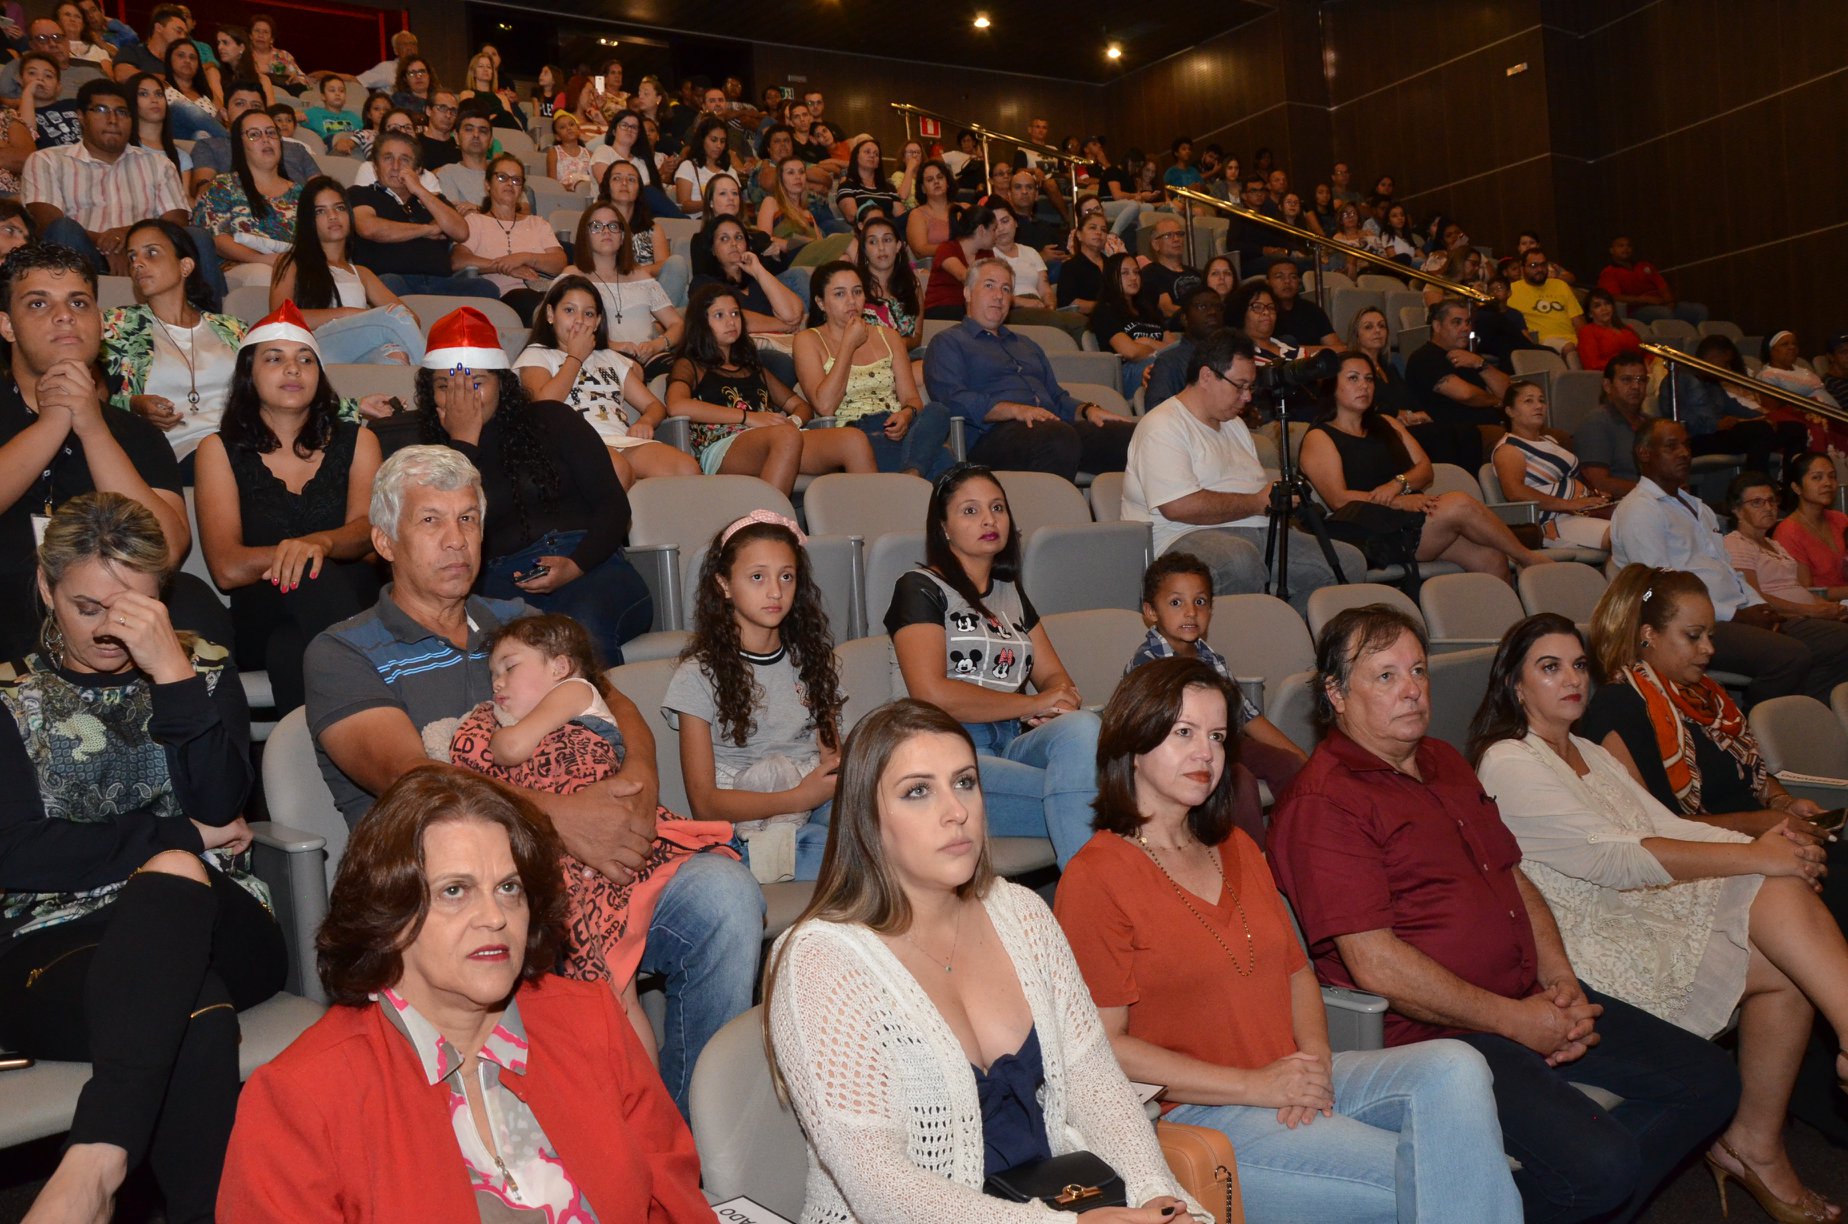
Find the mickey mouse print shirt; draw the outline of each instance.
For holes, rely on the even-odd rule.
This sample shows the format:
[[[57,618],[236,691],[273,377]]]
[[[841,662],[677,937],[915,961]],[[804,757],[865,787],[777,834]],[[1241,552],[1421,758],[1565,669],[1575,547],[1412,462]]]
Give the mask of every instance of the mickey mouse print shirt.
[[[922,566],[900,576],[884,624],[894,637],[901,628],[916,624],[941,625],[946,635],[946,676],[994,691],[1012,693],[1024,689],[1032,669],[1033,649],[1029,635],[1040,619],[1030,602],[1014,583],[995,579],[980,599],[988,614],[978,611],[939,576]]]

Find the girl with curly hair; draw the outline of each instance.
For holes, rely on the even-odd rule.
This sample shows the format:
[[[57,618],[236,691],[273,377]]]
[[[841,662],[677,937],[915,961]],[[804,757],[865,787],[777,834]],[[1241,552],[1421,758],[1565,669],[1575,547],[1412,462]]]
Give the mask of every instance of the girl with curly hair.
[[[760,509],[728,525],[717,535],[702,567],[696,601],[694,633],[662,701],[664,715],[679,734],[681,767],[693,816],[734,823],[744,844],[746,861],[759,881],[816,879],[827,838],[827,818],[839,760],[841,692],[827,616],[796,523]]]

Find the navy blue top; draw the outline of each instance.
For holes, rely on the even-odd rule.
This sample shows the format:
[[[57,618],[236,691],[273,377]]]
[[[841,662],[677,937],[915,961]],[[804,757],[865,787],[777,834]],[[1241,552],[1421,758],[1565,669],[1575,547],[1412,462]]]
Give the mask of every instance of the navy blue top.
[[[1030,1029],[1019,1051],[996,1059],[986,1073],[972,1064],[983,1121],[985,1152],[985,1178],[1036,1161],[1052,1157],[1038,1093],[1045,1080],[1043,1057],[1036,1028]]]

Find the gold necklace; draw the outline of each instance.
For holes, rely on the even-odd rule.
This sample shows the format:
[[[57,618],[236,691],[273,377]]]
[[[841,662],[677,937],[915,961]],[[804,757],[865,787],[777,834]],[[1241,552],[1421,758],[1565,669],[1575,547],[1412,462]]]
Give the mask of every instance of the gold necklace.
[[[944,971],[947,975],[953,971],[953,963],[960,937],[960,927],[964,909],[959,908],[955,925],[951,950],[947,961],[941,960],[930,953],[912,937],[909,929],[902,933],[903,938],[934,963],[942,965]]]
[[[1247,948],[1247,962],[1243,965],[1213,925],[1190,900],[1188,892],[1174,878],[1162,862],[1155,848],[1149,844],[1145,834],[1138,832],[1133,837],[1168,881],[1183,904],[1222,949],[1240,977],[1249,977],[1255,970],[1256,959],[1255,940],[1240,899],[1226,876],[1223,861],[1218,853],[1207,847],[1221,880],[1224,892],[1231,897],[1243,929]]]

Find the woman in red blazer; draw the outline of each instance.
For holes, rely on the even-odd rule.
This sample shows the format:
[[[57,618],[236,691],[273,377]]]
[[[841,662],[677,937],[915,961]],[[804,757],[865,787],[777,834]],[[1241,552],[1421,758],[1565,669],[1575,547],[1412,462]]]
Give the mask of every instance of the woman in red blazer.
[[[410,772],[388,790],[355,831],[340,867],[318,942],[320,974],[336,1006],[244,1087],[217,1205],[220,1221],[471,1221],[523,1209],[546,1221],[710,1221],[691,1136],[607,985],[552,977],[564,910],[556,841],[544,818],[498,784],[461,770],[434,765]]]

